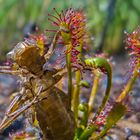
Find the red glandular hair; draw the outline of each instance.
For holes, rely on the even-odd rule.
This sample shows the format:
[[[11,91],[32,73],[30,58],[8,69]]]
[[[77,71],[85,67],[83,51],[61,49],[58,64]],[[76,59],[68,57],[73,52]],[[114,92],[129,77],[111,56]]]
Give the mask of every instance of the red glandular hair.
[[[104,126],[106,123],[106,119],[108,115],[113,107],[113,104],[107,103],[107,104],[104,109],[105,110],[101,111],[101,112],[97,117],[96,115],[96,120],[92,122],[92,119],[91,122],[92,123],[95,125],[101,127],[99,126]]]

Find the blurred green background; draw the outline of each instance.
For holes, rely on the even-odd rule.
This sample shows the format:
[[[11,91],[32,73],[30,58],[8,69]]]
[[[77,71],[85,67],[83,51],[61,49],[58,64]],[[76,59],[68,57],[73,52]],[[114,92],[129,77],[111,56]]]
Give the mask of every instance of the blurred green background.
[[[0,0],[0,59],[2,62],[5,58],[5,54],[16,44],[23,39],[23,35],[26,27],[30,24],[36,24],[40,27],[42,31],[46,29],[52,28],[47,15],[49,11],[51,14],[54,7],[59,11],[72,7],[78,9],[83,9],[87,17],[87,27],[90,32],[93,38],[93,44],[91,49],[99,51],[106,51],[111,54],[115,54],[122,53],[124,49],[124,42],[123,44],[124,36],[124,29],[130,32],[134,30],[138,26],[140,22],[140,0]]]

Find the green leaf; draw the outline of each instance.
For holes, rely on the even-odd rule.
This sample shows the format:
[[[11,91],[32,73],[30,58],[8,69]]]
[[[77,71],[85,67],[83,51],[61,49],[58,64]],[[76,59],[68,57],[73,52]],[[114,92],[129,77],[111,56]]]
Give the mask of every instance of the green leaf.
[[[88,126],[87,126],[83,133],[81,135],[79,139],[80,140],[88,140],[88,139],[97,128],[96,126],[90,125]]]
[[[121,118],[125,113],[127,110],[126,106],[121,103],[116,103],[118,104],[115,104],[111,111],[108,115],[107,120],[107,127],[106,125],[107,129],[109,126],[109,128],[116,124],[116,123],[120,118],[121,120]]]

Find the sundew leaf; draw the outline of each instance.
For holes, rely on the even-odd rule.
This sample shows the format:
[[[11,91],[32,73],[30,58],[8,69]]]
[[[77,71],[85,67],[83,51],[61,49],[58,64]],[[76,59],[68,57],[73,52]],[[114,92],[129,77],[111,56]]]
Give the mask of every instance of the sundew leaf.
[[[106,126],[106,128],[111,127],[116,124],[116,123],[120,118],[121,120],[121,117],[125,114],[127,110],[126,106],[121,103],[118,103],[114,105],[114,106],[108,115],[106,123],[107,123]]]
[[[126,112],[127,110],[126,106],[121,103],[116,103],[108,115],[106,119],[106,123],[105,127],[101,132],[95,139],[96,140],[97,140],[105,135],[109,129],[119,121]]]

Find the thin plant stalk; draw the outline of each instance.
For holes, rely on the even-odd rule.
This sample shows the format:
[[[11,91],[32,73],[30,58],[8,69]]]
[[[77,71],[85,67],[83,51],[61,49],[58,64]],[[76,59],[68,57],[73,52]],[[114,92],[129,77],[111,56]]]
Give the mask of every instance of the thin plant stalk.
[[[68,103],[71,108],[71,104],[72,92],[72,70],[71,57],[71,53],[67,53],[66,58],[66,62],[68,73],[68,95],[69,103]],[[68,44],[67,47],[67,51],[71,50],[71,44]]]
[[[105,106],[107,101],[109,97],[112,84],[112,70],[111,66],[107,60],[101,57],[98,57],[94,58],[89,58],[85,60],[86,65],[89,66],[90,66],[96,69],[99,69],[104,72],[107,76],[107,84],[105,92],[105,95],[100,106],[99,107],[97,111],[96,116],[98,116]],[[96,118],[95,116],[93,120],[97,119]]]
[[[112,83],[112,74],[111,76],[112,72],[111,71],[111,74],[108,73],[107,76],[107,84],[106,88],[105,95],[102,102],[97,111],[96,115],[99,115],[105,106],[106,103],[109,97]]]
[[[93,108],[93,104],[95,99],[96,93],[97,95],[97,90],[99,86],[99,80],[101,75],[99,71],[98,70],[94,70],[95,77],[94,78],[93,84],[90,96],[88,104],[88,115],[89,115]]]
[[[78,108],[80,101],[79,94],[80,96],[80,88],[81,74],[80,70],[76,71],[75,74],[76,84],[73,91],[72,105],[74,114],[76,121],[78,118]],[[79,45],[79,49],[78,47],[80,54],[79,52],[78,59],[80,60],[82,56],[82,45]]]
[[[124,89],[120,95],[117,100],[117,102],[122,102],[126,97],[132,89],[135,82],[139,74],[138,70],[137,69],[136,67],[133,72],[133,74],[129,81],[128,82]]]
[[[80,101],[79,97],[80,91],[80,85],[81,75],[80,71],[76,71],[75,74],[76,81],[76,85],[75,85],[73,94],[72,105],[75,118],[77,121],[78,115],[78,106]]]

